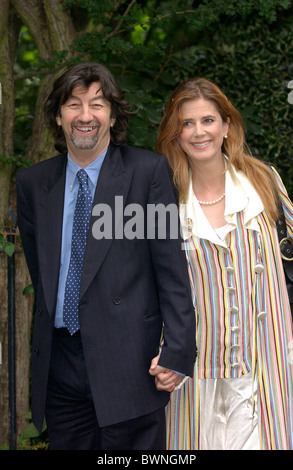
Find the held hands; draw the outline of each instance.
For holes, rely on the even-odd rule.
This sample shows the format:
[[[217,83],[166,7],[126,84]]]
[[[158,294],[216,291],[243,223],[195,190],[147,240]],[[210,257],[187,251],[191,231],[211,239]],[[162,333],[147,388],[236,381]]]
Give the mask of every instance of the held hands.
[[[160,355],[159,355],[152,359],[151,365],[149,370],[149,374],[155,377],[155,382],[157,390],[162,391],[172,392],[182,381],[184,377],[169,369],[159,366],[158,363]]]

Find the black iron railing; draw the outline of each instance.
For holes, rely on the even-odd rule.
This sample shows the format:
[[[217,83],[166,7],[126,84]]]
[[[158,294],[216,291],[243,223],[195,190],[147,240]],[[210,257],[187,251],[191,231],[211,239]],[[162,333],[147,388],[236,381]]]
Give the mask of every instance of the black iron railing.
[[[7,291],[8,325],[8,362],[9,384],[9,446],[10,450],[15,450],[17,447],[16,403],[16,359],[15,336],[15,254],[23,252],[20,250],[15,250],[15,241],[17,224],[15,216],[11,207],[8,212],[8,216],[10,224],[5,223],[5,236],[7,245],[11,250],[3,249],[0,250],[0,254],[9,254],[7,257]]]

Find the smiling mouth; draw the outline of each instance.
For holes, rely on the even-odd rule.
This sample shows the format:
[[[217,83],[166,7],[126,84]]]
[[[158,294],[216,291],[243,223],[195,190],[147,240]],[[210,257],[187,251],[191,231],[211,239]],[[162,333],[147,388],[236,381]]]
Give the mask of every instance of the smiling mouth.
[[[91,132],[96,129],[97,129],[97,126],[75,126],[74,128],[79,131],[85,133]]]
[[[191,143],[192,146],[199,149],[205,148],[207,146],[211,143],[211,140],[203,142],[197,142],[199,143],[195,142]]]

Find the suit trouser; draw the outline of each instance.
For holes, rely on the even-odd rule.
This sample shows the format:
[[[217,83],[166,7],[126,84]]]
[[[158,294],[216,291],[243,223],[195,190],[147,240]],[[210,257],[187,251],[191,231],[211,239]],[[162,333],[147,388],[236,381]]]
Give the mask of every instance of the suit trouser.
[[[94,407],[85,364],[81,339],[79,332],[72,336],[63,328],[54,330],[49,378],[45,413],[50,445],[50,449],[57,450],[165,450],[165,416],[164,407],[153,413],[110,426],[104,427],[99,427]]]

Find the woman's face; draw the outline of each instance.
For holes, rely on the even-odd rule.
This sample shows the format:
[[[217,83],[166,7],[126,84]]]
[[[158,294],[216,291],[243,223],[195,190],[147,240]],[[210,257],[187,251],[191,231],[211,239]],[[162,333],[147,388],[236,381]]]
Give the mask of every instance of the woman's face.
[[[187,156],[191,164],[201,161],[209,161],[213,159],[222,158],[222,152],[221,150],[224,137],[228,132],[229,126],[229,122],[223,122],[222,118],[215,105],[212,101],[200,98],[198,99],[190,100],[183,103],[181,107],[182,126],[182,131],[178,138],[180,146]]]

